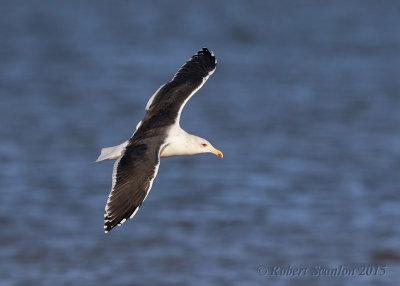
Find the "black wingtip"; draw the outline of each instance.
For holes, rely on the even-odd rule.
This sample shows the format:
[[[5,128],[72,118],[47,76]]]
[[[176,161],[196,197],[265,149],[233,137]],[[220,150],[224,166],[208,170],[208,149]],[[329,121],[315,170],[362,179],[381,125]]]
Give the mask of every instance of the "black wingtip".
[[[105,220],[104,227],[105,233],[107,233],[119,224],[122,219],[120,220],[113,218],[107,215],[105,215]]]
[[[200,52],[206,53],[211,55],[211,52],[207,49],[209,48],[203,47],[202,50],[201,50],[197,53],[202,53]]]
[[[122,223],[126,221],[126,219],[122,220],[121,220],[117,222],[117,220],[114,220],[109,217],[105,217],[105,221],[104,228],[105,233],[107,233],[113,229],[115,227],[121,224],[121,221],[123,221]]]
[[[115,227],[117,225],[112,225],[110,221],[106,221],[105,226],[104,224],[104,229],[105,233],[107,233]]]
[[[140,207],[141,203],[140,202],[139,206],[131,208],[124,212],[119,216],[116,217],[112,215],[108,215],[106,211],[104,218],[105,216],[105,221],[104,225],[105,233],[107,233],[115,227],[120,226],[124,223],[129,219],[132,219],[136,214]]]
[[[215,69],[217,64],[217,61],[215,57],[213,52],[210,52],[207,47],[203,47],[203,48],[190,58],[178,71],[174,76],[173,80],[180,81],[197,81],[201,82],[205,78],[209,76]]]
[[[217,63],[214,53],[207,48],[208,47],[204,47],[200,50],[199,50],[195,56],[197,56],[204,57],[204,56],[210,59],[211,61],[209,62],[214,62],[214,68]]]

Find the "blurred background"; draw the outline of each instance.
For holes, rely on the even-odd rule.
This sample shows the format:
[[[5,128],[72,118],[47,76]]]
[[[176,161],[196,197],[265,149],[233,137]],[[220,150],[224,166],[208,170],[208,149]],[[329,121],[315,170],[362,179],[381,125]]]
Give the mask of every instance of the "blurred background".
[[[219,2],[206,0],[199,2],[177,1],[70,1],[63,3],[52,1],[0,1],[0,285],[268,285],[397,285],[400,281],[400,175],[400,32],[400,3],[395,1],[239,1]],[[189,132],[204,137],[225,154],[222,160],[210,154],[163,159],[151,193],[135,217],[106,235],[103,231],[103,212],[111,184],[112,162],[94,163],[102,147],[117,145],[129,138],[144,115],[146,103],[155,90],[170,79],[182,64],[202,47],[208,47],[219,59],[216,72],[186,106],[182,116],[182,127]],[[315,265],[332,268],[368,265],[386,266],[386,275],[358,275],[351,277],[311,277],[310,272]],[[309,267],[307,277],[270,276],[258,267]]]

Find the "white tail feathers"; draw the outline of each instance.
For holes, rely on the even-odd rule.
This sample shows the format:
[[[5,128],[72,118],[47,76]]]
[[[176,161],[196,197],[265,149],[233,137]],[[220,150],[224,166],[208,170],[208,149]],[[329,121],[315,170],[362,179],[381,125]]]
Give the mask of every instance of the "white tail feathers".
[[[111,147],[102,148],[100,156],[97,158],[96,162],[102,161],[105,160],[113,160],[117,159],[121,157],[125,148],[128,143],[128,141],[125,141],[125,142],[119,145]]]
[[[115,160],[119,158],[123,155],[124,150],[127,145],[129,140],[128,140],[117,146],[103,148],[101,149],[101,153],[99,157],[97,158],[96,162],[102,161],[105,160]],[[136,131],[141,125],[142,121],[139,121],[139,122],[136,127],[136,129],[132,136],[133,137]]]

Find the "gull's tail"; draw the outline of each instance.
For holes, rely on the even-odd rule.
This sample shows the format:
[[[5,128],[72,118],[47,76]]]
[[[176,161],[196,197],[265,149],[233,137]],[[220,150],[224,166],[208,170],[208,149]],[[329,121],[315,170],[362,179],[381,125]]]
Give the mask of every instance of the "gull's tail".
[[[128,141],[125,141],[125,142],[121,144],[116,146],[103,148],[101,149],[101,153],[97,159],[96,162],[102,161],[105,160],[115,160],[121,157],[123,152],[125,148],[128,143]]]

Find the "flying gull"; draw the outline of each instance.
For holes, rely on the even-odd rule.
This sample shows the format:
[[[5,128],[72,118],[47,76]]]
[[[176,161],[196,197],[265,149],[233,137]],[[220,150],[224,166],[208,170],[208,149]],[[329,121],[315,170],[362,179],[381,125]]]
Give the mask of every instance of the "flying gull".
[[[160,158],[182,155],[191,155],[203,153],[212,153],[219,157],[223,158],[223,153],[212,146],[210,142],[200,137],[188,133],[180,127],[180,118],[182,110],[187,102],[203,85],[215,70],[217,62],[213,54],[207,48],[203,48],[183,65],[174,76],[171,81],[161,86],[148,101],[144,118],[138,124],[134,133],[131,138],[118,146],[103,148],[96,162],[104,160],[115,160],[112,177],[112,186],[105,209],[105,229],[106,233],[116,226],[122,224],[129,218],[133,218],[150,191],[154,180],[157,174],[160,163]]]

